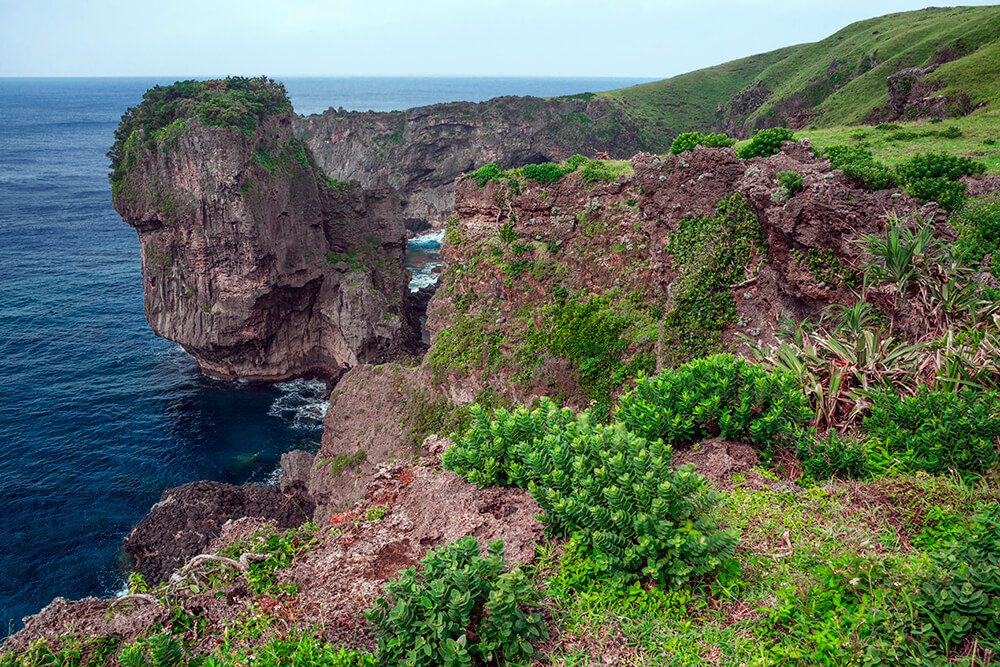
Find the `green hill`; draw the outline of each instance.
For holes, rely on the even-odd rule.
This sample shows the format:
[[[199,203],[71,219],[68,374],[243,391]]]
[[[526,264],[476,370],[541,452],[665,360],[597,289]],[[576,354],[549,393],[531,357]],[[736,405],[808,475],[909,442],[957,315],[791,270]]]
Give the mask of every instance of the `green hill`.
[[[735,136],[746,136],[763,127],[825,127],[900,119],[889,106],[886,78],[906,68],[936,66],[919,83],[914,94],[946,97],[936,109],[926,111],[912,105],[901,116],[906,119],[938,115],[953,117],[998,108],[1000,85],[1000,6],[976,7],[933,8],[893,14],[854,23],[819,42],[792,46],[655,82],[599,93],[595,96],[609,100],[617,110],[648,129],[647,144],[660,148],[679,132],[721,130]]]

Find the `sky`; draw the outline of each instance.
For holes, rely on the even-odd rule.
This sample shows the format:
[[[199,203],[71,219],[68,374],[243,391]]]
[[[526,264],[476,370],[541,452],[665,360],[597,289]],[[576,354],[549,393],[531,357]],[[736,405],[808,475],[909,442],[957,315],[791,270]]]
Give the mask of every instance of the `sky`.
[[[161,76],[198,77],[232,75],[307,76],[611,76],[662,78],[790,45],[816,41],[857,20],[923,8],[925,4],[903,0],[423,0],[159,0],[0,0],[0,76]],[[972,1],[964,4],[996,4]]]

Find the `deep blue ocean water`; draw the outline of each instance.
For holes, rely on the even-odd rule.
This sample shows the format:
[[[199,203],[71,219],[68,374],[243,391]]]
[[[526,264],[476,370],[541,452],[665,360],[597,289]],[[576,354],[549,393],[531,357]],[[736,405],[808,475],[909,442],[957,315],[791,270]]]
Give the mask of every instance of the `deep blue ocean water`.
[[[153,336],[144,318],[137,236],[111,208],[106,153],[123,110],[138,103],[145,89],[174,79],[0,79],[0,574],[0,637],[21,627],[21,617],[37,612],[55,596],[111,595],[122,587],[123,575],[118,563],[121,539],[168,487],[203,478],[236,483],[272,481],[281,453],[295,448],[316,449],[321,434],[322,384],[299,381],[268,386],[218,381],[201,375],[192,359],[176,344]],[[297,112],[318,113],[331,106],[357,110],[389,110],[456,100],[478,101],[504,94],[554,95],[615,88],[640,82],[636,79],[289,79],[284,79]],[[426,253],[434,240],[429,238],[410,249],[419,280],[426,281],[434,258]]]

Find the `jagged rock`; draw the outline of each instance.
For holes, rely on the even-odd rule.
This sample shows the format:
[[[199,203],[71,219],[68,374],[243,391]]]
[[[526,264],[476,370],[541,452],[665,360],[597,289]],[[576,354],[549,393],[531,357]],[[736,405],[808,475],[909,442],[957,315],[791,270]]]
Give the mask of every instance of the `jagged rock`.
[[[310,519],[314,508],[311,503],[301,497],[286,497],[278,487],[251,485],[236,486],[212,481],[198,481],[164,491],[160,499],[124,539],[124,549],[134,560],[136,569],[150,585],[166,580],[171,573],[190,558],[203,552],[220,533],[227,520],[248,517],[257,517],[273,521],[277,527],[284,529],[298,526]]]
[[[917,208],[913,199],[900,190],[872,192],[857,188],[803,142],[787,142],[778,155],[741,160],[731,148],[697,148],[674,156],[636,155],[630,163],[634,172],[610,181],[587,183],[576,172],[547,185],[528,181],[515,193],[502,190],[504,184],[490,181],[481,188],[467,179],[456,186],[456,243],[445,245],[442,252],[447,265],[442,285],[428,307],[427,329],[434,338],[455,325],[458,316],[477,324],[466,336],[474,350],[482,347],[481,359],[499,355],[489,374],[467,357],[461,367],[448,367],[445,391],[454,402],[467,402],[484,388],[502,393],[521,403],[536,395],[557,395],[566,404],[584,405],[591,398],[580,392],[578,364],[557,355],[542,356],[526,376],[516,352],[518,322],[536,322],[551,303],[554,285],[570,294],[633,294],[642,301],[670,298],[678,272],[664,249],[684,218],[693,215],[712,216],[720,199],[733,192],[741,193],[753,208],[768,249],[768,258],[755,275],[746,275],[733,286],[736,320],[721,332],[722,342],[746,353],[743,333],[762,344],[775,344],[775,330],[784,316],[798,320],[814,316],[831,303],[853,303],[853,293],[845,283],[824,281],[797,259],[813,250],[831,254],[840,267],[857,267],[862,251],[858,239],[882,230],[888,212],[907,219]],[[507,224],[526,247],[522,255],[533,267],[512,281],[503,260],[494,263],[478,262],[474,273],[449,269],[473,263],[495,246],[501,225]],[[790,170],[801,175],[803,190],[789,194],[777,185],[777,173]],[[937,206],[922,212],[925,220],[945,220]],[[495,341],[495,352],[483,341]]]
[[[639,128],[622,110],[599,99],[541,98],[506,96],[480,103],[458,102],[420,107],[392,113],[327,111],[322,114],[294,118],[295,133],[306,142],[327,174],[341,180],[356,180],[366,187],[384,174],[402,196],[404,215],[412,229],[426,221],[439,225],[451,214],[454,201],[454,179],[487,163],[498,162],[505,168],[552,160],[559,161],[577,152],[590,156],[603,151],[616,158],[625,158],[642,149]]]
[[[279,487],[284,494],[302,494],[307,495],[308,484],[315,461],[315,455],[309,453],[302,450],[295,450],[282,454],[280,461],[281,473]]]
[[[901,115],[905,112],[912,93],[917,84],[922,80],[925,75],[936,69],[937,65],[931,65],[927,67],[911,67],[903,69],[889,76],[886,81],[889,105],[894,113]]]
[[[190,118],[172,143],[143,148],[134,141],[128,158],[134,162],[113,199],[116,210],[136,229],[141,245],[145,313],[155,334],[179,342],[197,361],[203,371],[216,377],[276,381],[306,375],[334,377],[357,363],[380,361],[400,353],[417,340],[417,325],[403,305],[408,276],[402,265],[406,241],[398,196],[383,182],[365,190],[343,183],[331,185],[291,134],[291,112],[269,116],[252,136]]]

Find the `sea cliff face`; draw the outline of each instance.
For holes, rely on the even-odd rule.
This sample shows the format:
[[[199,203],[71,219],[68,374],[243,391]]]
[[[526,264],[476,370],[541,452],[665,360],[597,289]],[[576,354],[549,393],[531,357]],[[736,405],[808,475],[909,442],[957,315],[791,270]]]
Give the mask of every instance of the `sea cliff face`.
[[[294,118],[294,131],[310,148],[327,175],[343,180],[356,180],[366,187],[384,178],[402,194],[404,215],[409,228],[418,229],[427,222],[440,223],[451,214],[454,201],[454,183],[457,177],[492,161],[508,167],[568,158],[575,152],[590,156],[603,151],[614,157],[627,157],[646,148],[641,129],[617,107],[588,94],[551,99],[531,97],[502,97],[479,103],[458,102],[420,107],[398,112],[352,112],[330,109],[322,114]]]
[[[406,241],[399,199],[383,179],[366,189],[325,177],[305,147],[291,136],[291,111],[269,115],[251,132],[208,124],[198,117],[181,119],[149,137],[140,129],[126,144],[122,161],[128,168],[114,188],[114,207],[137,232],[141,245],[145,314],[155,334],[179,342],[208,374],[222,378],[277,380],[306,375],[334,377],[353,364],[379,361],[399,352],[415,340],[413,321],[403,308],[407,276],[402,264]]]

